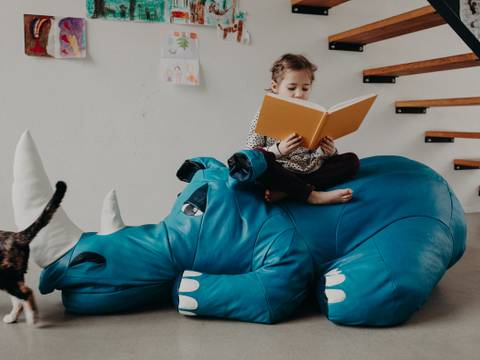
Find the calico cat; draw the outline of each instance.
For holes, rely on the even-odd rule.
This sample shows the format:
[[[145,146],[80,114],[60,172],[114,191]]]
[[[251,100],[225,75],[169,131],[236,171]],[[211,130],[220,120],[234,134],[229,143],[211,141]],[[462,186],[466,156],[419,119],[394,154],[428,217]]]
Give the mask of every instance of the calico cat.
[[[24,279],[24,275],[27,271],[29,255],[29,244],[33,240],[40,230],[48,224],[59,207],[66,191],[66,184],[62,181],[57,182],[55,192],[39,217],[28,227],[24,230],[19,232],[14,232],[0,231],[0,289],[6,290],[10,294],[13,307],[10,313],[4,316],[3,320],[6,324],[16,322],[23,309],[24,310],[27,323],[34,324],[38,318],[38,311],[32,290],[26,286]]]

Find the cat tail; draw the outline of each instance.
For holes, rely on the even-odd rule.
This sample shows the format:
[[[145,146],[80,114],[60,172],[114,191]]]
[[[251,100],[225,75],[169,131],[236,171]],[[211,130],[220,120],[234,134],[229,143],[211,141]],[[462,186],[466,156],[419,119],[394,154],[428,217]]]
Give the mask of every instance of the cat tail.
[[[59,208],[65,194],[67,186],[64,181],[60,181],[56,183],[56,189],[52,197],[43,210],[39,217],[27,228],[22,231],[23,239],[20,243],[23,245],[27,245],[33,240],[40,230],[48,224],[52,218],[58,208]]]

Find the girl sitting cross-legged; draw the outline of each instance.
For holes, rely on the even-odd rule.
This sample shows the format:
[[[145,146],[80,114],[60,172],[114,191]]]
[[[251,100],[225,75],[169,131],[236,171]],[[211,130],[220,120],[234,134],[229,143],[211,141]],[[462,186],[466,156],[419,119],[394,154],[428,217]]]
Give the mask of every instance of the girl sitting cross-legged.
[[[302,146],[303,137],[293,134],[279,142],[272,138],[259,135],[255,131],[259,113],[258,112],[250,125],[247,147],[262,152],[267,163],[267,169],[257,181],[265,187],[265,200],[271,202],[280,200],[286,197],[312,204],[326,204],[347,202],[351,200],[353,193],[351,189],[346,188],[326,191],[331,187],[353,178],[359,167],[359,158],[353,153],[338,154],[333,139],[326,137],[321,140],[318,148],[313,151]],[[271,92],[281,96],[308,100],[317,67],[302,55],[285,54],[273,64],[271,71],[272,73]]]

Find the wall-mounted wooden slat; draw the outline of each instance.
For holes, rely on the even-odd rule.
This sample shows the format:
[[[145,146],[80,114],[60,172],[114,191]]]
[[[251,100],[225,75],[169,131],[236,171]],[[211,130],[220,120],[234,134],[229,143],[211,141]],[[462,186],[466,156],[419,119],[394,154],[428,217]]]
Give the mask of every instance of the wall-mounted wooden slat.
[[[428,5],[424,7],[366,25],[337,34],[329,36],[328,40],[330,44],[337,42],[363,45],[380,41],[402,35],[422,30],[445,24],[445,20],[439,15],[433,7]]]
[[[480,105],[480,97],[465,97],[463,98],[454,98],[434,99],[412,100],[398,101],[394,104],[398,107],[440,107],[457,106]]]
[[[468,53],[466,54],[458,55],[408,63],[363,70],[364,82],[375,82],[373,81],[367,81],[368,77],[394,77],[432,72],[457,69],[476,66],[480,66],[480,62],[477,56],[473,53]]]
[[[454,169],[457,170],[475,169],[479,169],[480,167],[480,160],[468,159],[454,159]]]
[[[426,137],[443,138],[461,138],[476,139],[480,139],[480,132],[466,132],[444,131],[427,131],[425,134]]]
[[[396,101],[395,104],[396,113],[426,113],[426,109],[432,107],[441,107],[464,106],[471,106],[480,105],[480,97],[464,97],[462,98],[455,98],[433,99],[411,100]]]

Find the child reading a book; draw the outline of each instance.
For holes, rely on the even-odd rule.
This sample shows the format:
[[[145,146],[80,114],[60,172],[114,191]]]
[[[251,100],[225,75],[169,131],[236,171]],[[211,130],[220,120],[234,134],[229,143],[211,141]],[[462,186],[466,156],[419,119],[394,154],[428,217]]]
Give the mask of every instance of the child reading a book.
[[[310,150],[302,146],[302,137],[292,134],[279,142],[272,138],[260,135],[255,132],[259,114],[258,112],[250,125],[247,147],[262,152],[267,163],[267,169],[258,180],[266,189],[265,194],[265,200],[271,202],[280,200],[287,196],[294,199],[312,204],[326,204],[347,202],[351,200],[353,193],[349,188],[324,191],[330,187],[351,179],[356,173],[359,167],[359,158],[353,153],[339,154],[332,138],[326,137],[321,140],[319,146],[316,150]],[[317,67],[302,55],[285,54],[273,64],[271,70],[272,78],[270,91],[281,96],[308,100]]]

